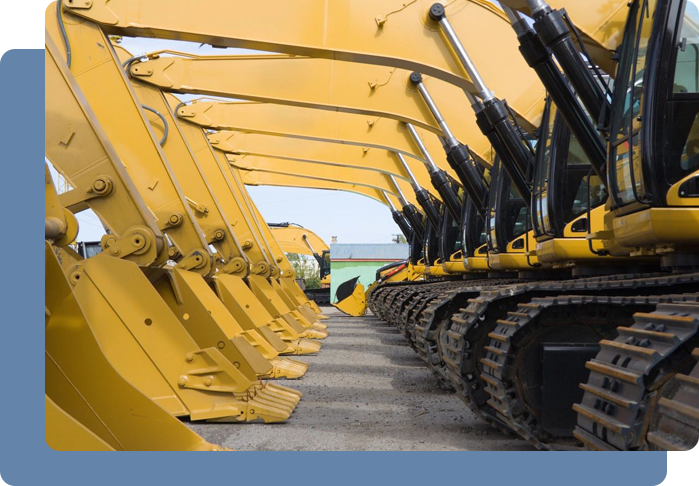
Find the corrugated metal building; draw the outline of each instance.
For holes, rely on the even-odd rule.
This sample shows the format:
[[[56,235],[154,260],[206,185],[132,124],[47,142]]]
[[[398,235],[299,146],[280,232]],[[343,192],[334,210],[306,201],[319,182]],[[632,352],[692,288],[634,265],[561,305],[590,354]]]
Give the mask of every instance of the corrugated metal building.
[[[335,302],[335,293],[338,286],[344,282],[359,276],[359,281],[366,288],[375,281],[375,275],[377,270],[388,263],[408,258],[409,252],[409,244],[330,244],[331,270],[331,301]]]

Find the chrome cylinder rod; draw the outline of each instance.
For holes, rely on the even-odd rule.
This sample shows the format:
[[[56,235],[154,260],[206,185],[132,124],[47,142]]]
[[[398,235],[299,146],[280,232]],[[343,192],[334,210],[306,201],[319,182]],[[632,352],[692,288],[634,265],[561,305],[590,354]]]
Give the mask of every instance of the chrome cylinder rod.
[[[421,138],[412,124],[406,122],[406,126],[411,135],[413,139],[416,143],[425,160],[424,162],[428,169],[430,173],[439,171],[438,167],[433,160],[428,151]]]

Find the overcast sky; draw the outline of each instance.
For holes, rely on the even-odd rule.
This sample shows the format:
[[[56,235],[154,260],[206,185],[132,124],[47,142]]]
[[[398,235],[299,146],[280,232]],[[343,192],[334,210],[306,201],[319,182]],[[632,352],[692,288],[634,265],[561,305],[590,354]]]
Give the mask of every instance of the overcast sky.
[[[395,224],[387,207],[368,197],[346,192],[309,189],[260,186],[256,187],[247,186],[249,191],[267,222],[291,222],[299,224],[314,231],[330,245],[332,236],[337,236],[340,243],[388,243],[399,230]],[[215,49],[210,46],[186,42],[139,38],[124,38],[120,45],[133,54],[143,54],[164,49],[168,49],[204,55],[241,54],[254,54],[258,52],[242,49]],[[98,241],[104,233],[102,226],[95,214],[88,210],[79,214],[80,228],[79,241]],[[194,96],[178,96],[184,100],[190,100]]]

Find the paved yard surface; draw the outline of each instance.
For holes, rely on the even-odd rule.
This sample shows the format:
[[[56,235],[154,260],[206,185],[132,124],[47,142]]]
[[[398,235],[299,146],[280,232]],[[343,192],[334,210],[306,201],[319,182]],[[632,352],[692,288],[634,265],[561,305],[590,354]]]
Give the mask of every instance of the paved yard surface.
[[[345,316],[333,308],[325,308],[330,336],[323,341],[323,347],[318,355],[298,358],[309,363],[310,369],[302,379],[278,382],[302,391],[305,395],[288,422],[281,424],[189,424],[207,440],[238,450],[533,450],[531,446],[523,440],[508,436],[490,427],[470,412],[454,394],[439,390],[436,381],[396,329],[372,316],[357,318]]]

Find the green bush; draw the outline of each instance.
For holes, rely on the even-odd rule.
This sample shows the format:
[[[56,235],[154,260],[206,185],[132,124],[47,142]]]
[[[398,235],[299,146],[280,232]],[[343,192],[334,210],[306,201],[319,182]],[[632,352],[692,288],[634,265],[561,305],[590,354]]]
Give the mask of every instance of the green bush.
[[[287,257],[293,268],[297,279],[304,279],[307,289],[316,289],[321,288],[318,263],[311,257],[294,253],[288,253]]]

